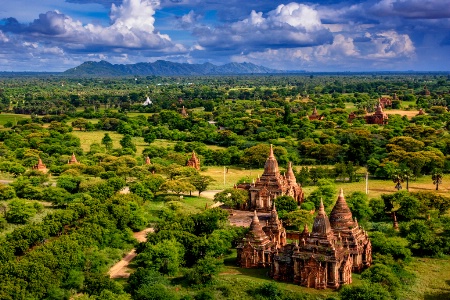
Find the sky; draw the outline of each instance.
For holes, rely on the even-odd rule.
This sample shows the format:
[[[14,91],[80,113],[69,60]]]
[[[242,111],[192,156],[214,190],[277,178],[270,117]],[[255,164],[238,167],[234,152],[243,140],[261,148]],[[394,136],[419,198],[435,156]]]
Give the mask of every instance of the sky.
[[[105,60],[115,64],[129,64],[162,60],[187,63],[203,63],[208,62],[219,65],[231,62],[248,62],[279,70],[303,70],[312,72],[345,71],[450,71],[450,0],[370,0],[362,1],[346,0],[300,1],[294,2],[274,0],[41,0],[1,0],[0,11],[0,71],[63,71],[87,61]]]

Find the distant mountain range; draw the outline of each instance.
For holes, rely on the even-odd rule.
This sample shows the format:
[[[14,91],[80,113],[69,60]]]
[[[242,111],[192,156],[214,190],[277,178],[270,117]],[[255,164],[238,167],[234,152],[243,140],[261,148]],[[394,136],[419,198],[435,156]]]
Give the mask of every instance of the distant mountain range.
[[[259,74],[282,73],[283,71],[268,68],[250,63],[229,63],[224,65],[218,66],[209,63],[199,64],[177,63],[168,61],[160,60],[150,63],[122,64],[112,64],[103,60],[98,62],[90,61],[85,62],[78,66],[67,70],[61,74],[65,75],[85,77],[88,76],[100,77],[115,76],[129,76],[136,75],[147,76],[152,75],[163,76],[186,75],[221,75],[244,74]]]

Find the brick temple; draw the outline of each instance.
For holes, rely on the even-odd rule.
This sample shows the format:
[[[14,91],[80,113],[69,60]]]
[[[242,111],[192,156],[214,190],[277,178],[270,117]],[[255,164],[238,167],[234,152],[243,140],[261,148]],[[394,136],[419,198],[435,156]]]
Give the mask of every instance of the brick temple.
[[[326,213],[322,201],[314,221],[312,231],[308,232],[307,225],[298,238],[291,243],[286,242],[286,232],[278,218],[275,206],[272,210],[270,219],[264,227],[260,224],[256,211],[253,217],[249,232],[237,248],[237,264],[242,268],[270,267],[269,276],[276,280],[289,282],[310,288],[323,289],[327,288],[336,289],[341,286],[352,282],[352,272],[359,272],[372,264],[371,244],[367,234],[358,224],[356,220],[352,218],[352,214],[346,202],[342,189],[329,218]]]
[[[259,210],[270,211],[276,197],[286,195],[293,197],[299,206],[302,203],[304,195],[302,188],[297,182],[292,167],[292,163],[289,163],[286,173],[287,174],[281,175],[276,158],[273,152],[273,147],[271,144],[269,155],[265,163],[264,171],[261,177],[259,177],[252,183],[239,184],[236,188],[244,189],[249,191],[249,200],[246,207],[251,210]]]

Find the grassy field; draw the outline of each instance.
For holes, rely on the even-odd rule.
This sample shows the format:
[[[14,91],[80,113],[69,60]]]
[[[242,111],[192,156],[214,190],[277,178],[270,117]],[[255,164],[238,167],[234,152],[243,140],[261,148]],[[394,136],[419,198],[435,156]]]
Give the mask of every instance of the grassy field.
[[[402,299],[412,299],[439,300],[450,299],[450,257],[444,258],[414,258],[412,262],[406,268],[411,271],[416,275],[416,280],[415,284],[402,293]]]
[[[230,168],[225,175],[225,185],[224,182],[224,168],[215,166],[213,167],[206,167],[206,171],[200,172],[204,175],[212,176],[216,181],[208,187],[208,189],[215,190],[219,190],[233,187],[236,182],[240,179],[248,176],[251,180],[255,179],[263,173],[263,169],[250,169]],[[439,191],[435,191],[435,187],[430,176],[423,176],[413,181],[409,181],[409,189],[411,192],[420,191],[431,191],[446,195],[450,190],[450,174],[444,174],[443,183],[439,188]],[[389,180],[369,179],[369,197],[374,198],[378,197],[382,194],[389,193],[393,193],[397,191],[393,182]],[[346,195],[357,191],[365,192],[365,182],[363,178],[358,182],[349,183],[345,182],[336,182],[336,196],[341,187],[344,191]],[[318,187],[316,186],[305,186],[303,188],[306,197],[314,190]],[[403,189],[406,189],[406,181],[403,185]],[[294,167],[299,169],[299,166]]]
[[[7,114],[1,113],[0,116],[0,125],[4,126],[7,122],[11,121],[14,124],[23,119],[29,119],[30,117],[30,115],[14,114]]]
[[[102,138],[104,137],[105,133],[109,133],[109,134],[113,141],[113,148],[117,148],[121,146],[119,142],[123,135],[116,132],[106,131],[93,131],[89,132],[85,131],[74,130],[73,129],[72,134],[80,139],[81,143],[81,148],[82,148],[84,152],[88,152],[90,149],[90,145],[94,143],[101,143]]]

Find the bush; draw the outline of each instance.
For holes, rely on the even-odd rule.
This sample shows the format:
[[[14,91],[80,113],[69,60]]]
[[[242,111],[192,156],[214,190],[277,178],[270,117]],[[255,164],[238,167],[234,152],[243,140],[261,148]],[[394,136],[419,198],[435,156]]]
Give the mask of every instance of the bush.
[[[365,283],[362,285],[357,286],[353,285],[347,285],[343,287],[339,293],[341,298],[347,300],[389,300],[393,299],[388,291],[383,288],[380,284],[376,283],[372,284]]]
[[[412,255],[411,250],[407,248],[408,244],[406,240],[398,237],[386,237],[383,233],[379,232],[372,232],[370,236],[373,252],[378,252],[381,254],[390,254],[395,259],[400,259],[405,261],[409,261]]]
[[[37,211],[34,207],[23,200],[14,200],[9,203],[8,207],[8,211],[6,213],[6,219],[9,223],[20,224],[24,224],[28,222],[31,217],[35,215]]]

